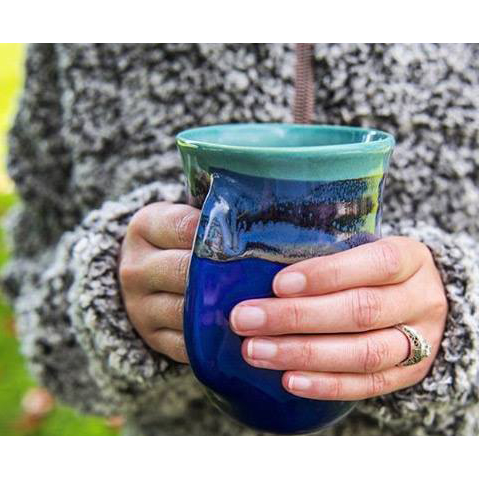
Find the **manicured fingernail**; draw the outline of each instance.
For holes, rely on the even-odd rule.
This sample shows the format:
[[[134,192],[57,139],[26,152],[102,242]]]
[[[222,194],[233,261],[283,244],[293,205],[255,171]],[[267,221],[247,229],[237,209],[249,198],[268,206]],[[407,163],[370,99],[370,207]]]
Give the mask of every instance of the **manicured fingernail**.
[[[289,380],[288,381],[288,389],[293,390],[302,391],[307,390],[311,387],[312,383],[312,382],[309,378],[302,376],[290,376]]]
[[[249,341],[247,348],[247,352],[248,356],[252,359],[269,359],[273,358],[276,354],[278,348],[274,342],[262,339],[253,339]]]
[[[275,282],[275,288],[278,294],[296,294],[301,292],[305,289],[306,285],[306,278],[304,274],[297,272],[291,272],[278,275]]]
[[[266,320],[266,314],[261,308],[250,306],[241,306],[233,309],[231,320],[234,329],[241,330],[250,330],[259,328],[265,324]]]

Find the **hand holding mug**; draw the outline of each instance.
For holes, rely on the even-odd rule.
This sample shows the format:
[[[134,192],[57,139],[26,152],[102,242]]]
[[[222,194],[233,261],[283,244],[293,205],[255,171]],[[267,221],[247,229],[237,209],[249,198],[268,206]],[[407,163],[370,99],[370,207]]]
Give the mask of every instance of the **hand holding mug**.
[[[183,311],[185,284],[192,243],[199,216],[199,210],[190,206],[165,202],[159,202],[147,206],[138,211],[131,219],[122,246],[119,267],[119,275],[123,299],[129,319],[138,333],[151,348],[179,362],[188,363],[183,334]]]
[[[443,286],[429,249],[422,243],[406,237],[389,237],[336,254],[305,260],[283,269],[274,279],[273,288],[277,298],[244,301],[234,308],[230,317],[231,328],[238,334],[247,337],[242,346],[243,357],[251,366],[284,371],[282,381],[284,388],[295,395],[307,398],[329,400],[358,400],[389,393],[412,385],[422,380],[430,369],[439,348],[446,320],[447,304]],[[395,367],[409,355],[409,341],[404,333],[393,327],[401,323],[410,325],[427,339],[432,348],[432,355],[411,367]]]

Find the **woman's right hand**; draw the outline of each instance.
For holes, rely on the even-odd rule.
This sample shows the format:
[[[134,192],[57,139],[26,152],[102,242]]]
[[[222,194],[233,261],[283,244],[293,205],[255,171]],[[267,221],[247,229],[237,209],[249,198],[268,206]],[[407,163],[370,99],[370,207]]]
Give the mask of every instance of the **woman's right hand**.
[[[186,278],[193,240],[200,213],[199,210],[187,205],[158,202],[144,207],[133,216],[128,226],[127,232],[122,244],[119,266],[119,276],[123,300],[129,319],[138,333],[151,348],[179,362],[188,363],[183,333],[183,309]]]

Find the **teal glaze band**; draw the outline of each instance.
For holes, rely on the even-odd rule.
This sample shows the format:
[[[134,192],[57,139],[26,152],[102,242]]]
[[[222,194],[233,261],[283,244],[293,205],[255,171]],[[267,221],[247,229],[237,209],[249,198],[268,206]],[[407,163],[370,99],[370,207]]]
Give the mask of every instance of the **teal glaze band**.
[[[266,124],[235,124],[208,126],[186,130],[177,135],[176,140],[186,168],[197,167],[208,172],[213,168],[220,168],[248,175],[268,178],[302,180],[318,180],[329,181],[358,178],[381,175],[387,171],[391,154],[395,143],[393,136],[388,133],[374,129],[328,125]]]

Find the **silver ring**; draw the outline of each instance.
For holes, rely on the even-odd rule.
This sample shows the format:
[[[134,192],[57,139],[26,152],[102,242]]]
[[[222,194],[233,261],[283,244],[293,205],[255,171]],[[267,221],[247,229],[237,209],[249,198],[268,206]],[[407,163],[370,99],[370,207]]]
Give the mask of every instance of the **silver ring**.
[[[403,361],[397,364],[397,366],[409,366],[414,365],[418,363],[424,359],[430,356],[431,352],[431,346],[423,336],[413,328],[406,325],[401,324],[393,326],[397,329],[404,333],[408,339],[409,343],[409,354],[407,358]]]

